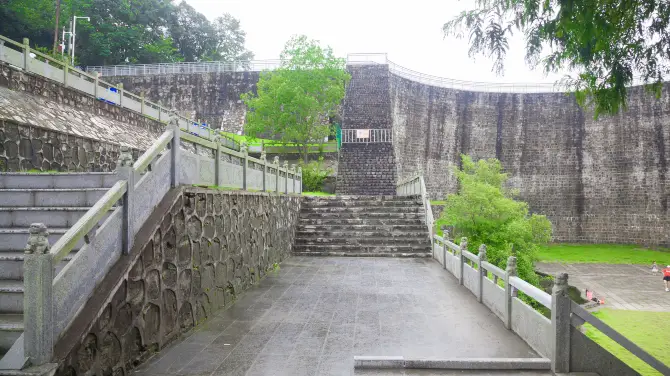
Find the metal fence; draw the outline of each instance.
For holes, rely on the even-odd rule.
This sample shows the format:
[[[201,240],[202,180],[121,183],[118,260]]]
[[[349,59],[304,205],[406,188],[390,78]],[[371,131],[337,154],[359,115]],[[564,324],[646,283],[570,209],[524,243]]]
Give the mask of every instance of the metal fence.
[[[167,74],[205,73],[226,72],[233,72],[256,71],[272,70],[278,68],[281,64],[281,60],[276,59],[274,60],[261,60],[245,61],[223,62],[218,61],[202,62],[191,62],[148,64],[123,65],[103,66],[90,66],[86,68],[86,72],[95,72],[99,73],[103,76],[131,76],[144,75]]]
[[[392,129],[341,129],[341,143],[392,143]]]

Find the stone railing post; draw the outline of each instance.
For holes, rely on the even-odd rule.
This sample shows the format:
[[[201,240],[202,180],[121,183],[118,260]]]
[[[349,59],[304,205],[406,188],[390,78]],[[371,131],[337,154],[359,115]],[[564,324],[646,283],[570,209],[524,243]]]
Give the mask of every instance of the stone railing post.
[[[263,193],[268,191],[267,182],[267,158],[265,150],[261,150],[260,160],[262,161],[263,167],[262,189]]]
[[[296,184],[297,168],[296,164],[292,164],[291,167],[292,177],[291,179],[292,183],[292,187],[293,193],[297,193]]]
[[[122,250],[123,254],[129,254],[133,244],[134,236],[134,220],[132,214],[133,212],[134,200],[135,172],[133,166],[134,162],[130,148],[127,146],[121,146],[121,150],[118,161],[116,171],[119,180],[127,180],[127,190],[124,196],[123,201]]]
[[[170,119],[168,123],[168,129],[171,129],[173,133],[171,145],[170,149],[171,157],[171,187],[174,188],[179,185],[179,178],[180,148],[180,134],[181,132],[179,127],[178,118],[175,111],[172,111]]]
[[[568,273],[561,273],[556,278],[552,289],[551,318],[553,334],[552,342],[553,352],[551,361],[553,373],[566,373],[570,372],[570,351],[571,345],[570,341],[571,323],[570,314],[571,316],[571,300],[568,294]]]
[[[4,53],[4,40],[0,40],[0,60],[5,60]]]
[[[487,245],[483,244],[479,248],[478,261],[479,283],[479,288],[478,301],[482,304],[483,296],[483,292],[484,280],[487,275],[487,271],[485,271],[482,265],[483,262],[487,261],[486,246]]]
[[[94,81],[93,83],[94,87],[94,96],[96,99],[100,98],[99,91],[99,76],[98,72],[93,71]],[[95,100],[94,103],[95,105]]]
[[[46,226],[41,223],[35,223],[30,226],[28,241],[25,248],[24,263],[24,312],[23,316],[24,324],[24,353],[34,367],[50,362],[53,354],[54,339],[53,320],[53,302],[52,287],[54,275],[54,267],[48,239],[49,234]]]
[[[144,91],[143,91],[141,92],[140,93],[141,114],[145,114],[145,98]]]
[[[280,168],[279,157],[277,156],[275,156],[273,160],[273,163],[276,169],[276,183],[275,192],[278,193],[280,192],[280,173],[279,166]]]
[[[283,167],[285,171],[285,185],[284,190],[285,194],[288,194],[288,178],[289,172],[288,161],[284,161],[283,166]]]
[[[297,183],[299,188],[297,193],[300,194],[302,194],[302,188],[303,190],[302,183],[302,167],[298,167],[298,176],[299,178]]]
[[[69,67],[69,65],[66,61],[63,66],[63,83],[64,87],[67,87],[68,85]]]
[[[119,83],[117,87],[117,88],[119,95],[119,101],[118,105],[122,107],[123,107],[123,91],[124,91],[123,87],[123,83]]]
[[[215,155],[215,184],[216,186],[220,186],[222,185],[221,178],[220,165],[221,167],[221,141],[220,143],[221,138],[220,135],[216,134],[213,141],[214,142],[216,146]]]
[[[509,256],[505,273],[505,317],[504,324],[507,329],[511,329],[512,315],[512,306],[513,298],[516,297],[516,290],[510,283],[510,277],[515,277],[517,273],[516,257],[512,256]]]
[[[461,238],[459,256],[460,264],[459,268],[460,266],[459,284],[462,285],[464,284],[464,269],[465,257],[463,253],[463,251],[467,251],[467,240],[466,236]]]
[[[443,241],[442,245],[443,261],[443,268],[447,270],[447,249],[448,247],[446,242],[449,240],[449,235],[447,227],[443,225],[441,228],[443,232]]]
[[[30,46],[29,39],[27,38],[23,38],[23,55],[24,59],[23,63],[23,67],[26,72],[30,72]]]
[[[242,143],[241,147],[241,151],[243,155],[243,177],[242,188],[243,190],[247,190],[248,185],[247,181],[248,177],[248,152],[247,145]]]

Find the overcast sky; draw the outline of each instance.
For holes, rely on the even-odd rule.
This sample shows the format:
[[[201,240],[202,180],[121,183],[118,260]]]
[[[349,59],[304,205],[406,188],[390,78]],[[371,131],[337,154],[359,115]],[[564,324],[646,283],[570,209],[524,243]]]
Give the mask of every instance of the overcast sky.
[[[389,60],[410,69],[424,73],[461,80],[495,82],[554,82],[560,75],[545,76],[541,69],[532,70],[525,64],[523,38],[516,34],[506,61],[504,76],[497,76],[491,71],[492,63],[490,59],[480,56],[473,60],[467,56],[468,47],[467,40],[444,39],[441,29],[443,24],[471,4],[472,0],[413,0],[409,1],[369,0],[337,0],[330,2],[315,0],[186,0],[191,6],[211,19],[227,12],[241,21],[242,28],[247,34],[246,47],[254,52],[257,59],[277,59],[285,43],[294,34],[304,34],[332,47],[337,55],[344,57],[349,53],[382,52],[388,53]]]

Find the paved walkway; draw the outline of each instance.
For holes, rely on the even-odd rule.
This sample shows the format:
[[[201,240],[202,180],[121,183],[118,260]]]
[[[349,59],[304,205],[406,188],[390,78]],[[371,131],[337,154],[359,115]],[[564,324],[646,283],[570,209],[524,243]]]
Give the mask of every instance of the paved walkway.
[[[353,375],[353,355],[401,355],[411,357],[453,358],[458,357],[537,357],[523,340],[504,328],[503,323],[432,259],[293,257],[281,264],[281,269],[244,294],[241,299],[228,309],[222,311],[181,341],[162,351],[136,371],[135,375]],[[401,371],[378,373],[368,371],[359,374],[420,375],[459,375],[464,373],[421,373]],[[509,373],[478,373],[467,375],[496,375]],[[542,375],[546,373],[530,373],[526,375]]]
[[[569,273],[569,283],[583,291],[587,288],[595,291],[598,297],[605,296],[605,307],[627,310],[656,311],[670,311],[670,293],[665,292],[661,273],[652,274],[649,266],[624,264],[620,265],[604,264],[574,264],[552,263],[536,263],[536,268],[542,272],[555,275],[561,272]]]

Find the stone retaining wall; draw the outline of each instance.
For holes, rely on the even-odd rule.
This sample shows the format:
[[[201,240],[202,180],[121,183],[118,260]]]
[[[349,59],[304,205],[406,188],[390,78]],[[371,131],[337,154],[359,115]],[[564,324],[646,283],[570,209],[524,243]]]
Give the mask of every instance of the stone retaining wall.
[[[109,296],[107,303],[70,352],[61,361],[58,375],[124,375],[154,352],[158,351],[186,331],[210,317],[216,310],[229,306],[239,294],[273,270],[273,264],[280,262],[290,254],[300,206],[300,197],[294,196],[184,188],[155,226],[152,238],[145,244],[135,246],[142,251],[136,254],[125,275],[112,291],[98,291]]]

